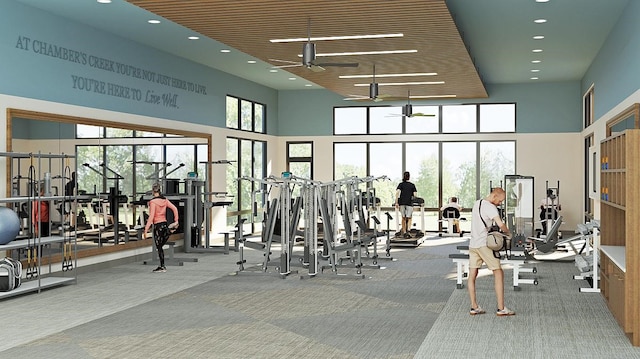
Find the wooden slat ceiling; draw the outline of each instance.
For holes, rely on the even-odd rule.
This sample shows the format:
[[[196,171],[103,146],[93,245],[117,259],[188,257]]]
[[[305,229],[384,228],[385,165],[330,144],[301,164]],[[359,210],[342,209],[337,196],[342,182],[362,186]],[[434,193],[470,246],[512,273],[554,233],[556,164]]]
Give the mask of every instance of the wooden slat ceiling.
[[[315,41],[318,54],[340,52],[417,49],[417,53],[401,54],[344,56],[318,58],[318,62],[358,62],[358,68],[326,67],[325,71],[315,72],[305,67],[292,67],[285,70],[345,97],[349,95],[369,96],[369,87],[355,87],[354,83],[370,83],[371,79],[339,79],[338,75],[372,74],[374,63],[376,74],[399,73],[421,73],[436,72],[437,76],[377,78],[381,95],[405,99],[409,90],[412,96],[454,95],[464,99],[488,97],[484,86],[447,7],[443,0],[351,0],[347,1],[217,0],[127,0],[133,4],[243,52],[275,65],[283,65],[270,59],[301,62],[302,43],[270,43],[270,39],[307,37],[309,20],[311,37],[392,33],[404,33],[403,38]],[[445,81],[439,85],[383,86],[385,82]]]

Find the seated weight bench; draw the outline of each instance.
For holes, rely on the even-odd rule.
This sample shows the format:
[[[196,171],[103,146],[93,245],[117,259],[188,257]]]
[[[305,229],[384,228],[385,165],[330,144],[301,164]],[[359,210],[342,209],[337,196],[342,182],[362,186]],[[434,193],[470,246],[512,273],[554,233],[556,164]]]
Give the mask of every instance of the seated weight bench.
[[[522,284],[533,284],[537,286],[538,282],[537,278],[520,278],[520,273],[537,273],[537,267],[524,268],[523,265],[525,264],[526,260],[524,256],[514,255],[507,256],[502,256],[501,260],[501,264],[511,264],[513,267],[513,287],[516,291],[521,289],[519,285]],[[449,254],[449,256],[456,265],[457,276],[456,277],[456,288],[461,289],[464,287],[463,282],[463,277],[468,277],[469,267],[469,261],[468,246],[459,246],[456,248],[462,252],[458,253]]]

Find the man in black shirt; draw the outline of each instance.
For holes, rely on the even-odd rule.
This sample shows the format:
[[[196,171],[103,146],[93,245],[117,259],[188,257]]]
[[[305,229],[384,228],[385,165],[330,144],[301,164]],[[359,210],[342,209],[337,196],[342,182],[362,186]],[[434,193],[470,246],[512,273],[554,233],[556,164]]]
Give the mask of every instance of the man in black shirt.
[[[412,198],[416,196],[417,192],[415,185],[409,181],[410,177],[410,173],[408,171],[403,173],[403,181],[398,186],[396,192],[396,200],[395,205],[402,217],[401,228],[401,234],[406,238],[410,238],[411,236],[408,232],[410,228],[411,219],[413,210],[412,202]]]

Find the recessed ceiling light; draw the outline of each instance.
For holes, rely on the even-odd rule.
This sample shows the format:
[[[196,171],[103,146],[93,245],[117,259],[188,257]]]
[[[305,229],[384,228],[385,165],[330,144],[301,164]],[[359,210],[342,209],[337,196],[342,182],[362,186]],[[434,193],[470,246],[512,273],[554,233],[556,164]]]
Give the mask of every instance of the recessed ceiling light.
[[[396,33],[392,34],[381,34],[361,35],[339,36],[316,37],[312,37],[280,39],[272,39],[269,41],[273,43],[296,42],[319,41],[334,40],[340,40],[363,39],[371,39],[384,38],[399,37],[403,37],[403,33]]]
[[[536,77],[532,77],[529,79],[533,80],[537,80],[540,78]]]
[[[537,19],[533,21],[538,24],[546,23],[548,21],[545,19]]]
[[[247,63],[251,64],[255,64],[257,62],[254,60],[248,60]]]
[[[292,81],[297,79],[294,77],[289,77],[288,80],[292,80]]]
[[[535,73],[536,72],[540,72],[540,70],[538,69],[533,69],[530,71]]]
[[[111,0],[97,0],[98,3],[105,4],[111,3]]]
[[[200,38],[197,36],[189,36],[188,39],[191,40],[197,40]]]
[[[330,53],[316,54],[316,57],[342,56],[370,55],[391,54],[414,53],[418,51],[414,49],[409,50],[392,50],[378,51],[356,52],[350,52]],[[299,54],[298,57],[302,57],[302,54]]]
[[[399,77],[406,77],[429,76],[435,76],[438,74],[434,72],[430,72],[432,73],[409,73],[401,74],[403,73],[395,74],[378,74],[374,75],[378,78]],[[342,79],[367,78],[372,78],[374,74],[368,74],[364,75],[342,75],[338,77]]]
[[[543,52],[543,50],[541,49],[535,49],[533,50],[532,51],[532,52],[537,53]]]
[[[550,0],[535,0],[536,2],[541,3],[545,3],[549,1]]]
[[[434,81],[432,82],[408,82],[386,83],[378,83],[378,86],[395,86],[414,85],[434,85],[443,84],[446,82],[442,81]],[[369,85],[371,84],[367,83],[365,84],[354,84],[354,86],[359,87],[371,86]]]
[[[312,87],[312,84],[305,84],[305,87]]]
[[[270,69],[269,72],[273,73],[277,73],[279,71],[276,69]]]
[[[147,23],[154,24],[158,24],[162,22],[160,20],[152,19],[147,21],[149,22]]]
[[[533,63],[538,64],[536,63],[541,63],[541,60],[532,60],[531,63]]]
[[[228,49],[223,49],[219,51],[222,53],[229,53],[232,51]]]
[[[546,38],[542,35],[537,35],[532,37],[534,38],[532,39],[539,40]]]

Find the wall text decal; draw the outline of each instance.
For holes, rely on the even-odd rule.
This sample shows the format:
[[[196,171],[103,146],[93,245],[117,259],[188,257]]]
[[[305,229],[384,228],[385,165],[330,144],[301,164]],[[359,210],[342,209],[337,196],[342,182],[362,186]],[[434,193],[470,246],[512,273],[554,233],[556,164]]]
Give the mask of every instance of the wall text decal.
[[[206,86],[146,69],[105,58],[96,56],[80,51],[19,35],[15,47],[21,50],[33,52],[33,53],[79,64],[152,83],[201,95],[207,95]],[[110,96],[174,108],[178,109],[178,94],[170,92],[158,93],[151,89],[144,90],[79,75],[71,74],[72,88],[76,90],[96,93],[101,95]]]

